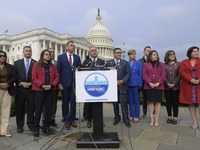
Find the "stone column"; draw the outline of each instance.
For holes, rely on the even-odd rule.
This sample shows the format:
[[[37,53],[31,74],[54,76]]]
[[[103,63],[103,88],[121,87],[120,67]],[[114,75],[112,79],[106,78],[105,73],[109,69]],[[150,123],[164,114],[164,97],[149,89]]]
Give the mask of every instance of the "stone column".
[[[3,45],[3,51],[7,50],[6,49],[6,45]]]
[[[46,49],[46,42],[47,41],[43,40],[43,50]]]
[[[77,56],[77,47],[75,47],[75,52],[74,52]]]
[[[84,61],[85,57],[85,50],[83,50],[82,63]]]
[[[79,50],[79,54],[78,54],[81,58],[81,50],[82,49],[78,48]]]
[[[63,45],[61,43],[60,48],[60,54],[63,54]]]
[[[49,48],[52,48],[52,43],[53,42],[49,41]]]
[[[57,60],[58,54],[58,47],[56,42],[55,44],[55,60]]]

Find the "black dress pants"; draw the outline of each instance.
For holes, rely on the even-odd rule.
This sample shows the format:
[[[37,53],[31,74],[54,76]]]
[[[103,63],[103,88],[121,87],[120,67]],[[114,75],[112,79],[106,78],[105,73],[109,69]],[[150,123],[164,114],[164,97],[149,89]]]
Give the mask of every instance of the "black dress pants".
[[[25,105],[27,102],[27,124],[29,128],[33,127],[34,125],[34,109],[35,111],[34,102],[34,92],[30,89],[32,88],[26,89],[28,88],[18,87],[17,89],[17,93],[15,98],[16,114],[16,123],[18,128],[22,128],[24,127],[25,113]]]
[[[168,116],[172,116],[172,108],[173,110],[173,117],[178,117],[178,113],[179,97],[179,90],[165,90],[164,93],[165,91],[166,103],[166,107],[168,115]]]
[[[34,99],[35,105],[35,118],[34,125],[35,131],[39,131],[40,127],[39,125],[40,121],[43,108],[43,104],[45,103],[45,116],[44,125],[44,129],[49,129],[51,121],[52,111],[54,95],[54,91],[53,90],[50,90],[46,91],[35,91],[35,95]]]

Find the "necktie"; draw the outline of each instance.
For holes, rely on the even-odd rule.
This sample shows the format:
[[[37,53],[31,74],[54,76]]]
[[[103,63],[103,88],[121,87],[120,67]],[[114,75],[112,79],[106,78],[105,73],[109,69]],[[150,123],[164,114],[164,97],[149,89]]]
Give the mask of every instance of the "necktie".
[[[29,60],[27,58],[26,63],[26,67],[25,65],[26,69],[26,80],[27,80],[29,68]]]
[[[71,69],[72,67],[72,62],[71,53],[69,56],[69,62]]]
[[[119,60],[116,60],[116,64],[119,65]]]

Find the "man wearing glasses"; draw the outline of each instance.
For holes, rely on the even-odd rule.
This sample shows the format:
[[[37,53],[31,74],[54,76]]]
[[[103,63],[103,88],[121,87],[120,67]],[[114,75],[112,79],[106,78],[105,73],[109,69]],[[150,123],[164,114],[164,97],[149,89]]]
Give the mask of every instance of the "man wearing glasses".
[[[117,76],[118,94],[118,102],[113,102],[114,114],[115,115],[113,125],[117,125],[120,122],[121,118],[120,114],[119,113],[119,99],[120,97],[122,112],[123,116],[123,120],[126,126],[129,128],[131,127],[130,121],[128,117],[128,112],[127,97],[128,87],[128,83],[127,83],[130,77],[130,69],[127,61],[122,59],[121,58],[122,50],[119,48],[115,48],[113,52],[114,59],[108,60],[107,62],[107,66],[110,67],[116,67],[117,71]]]

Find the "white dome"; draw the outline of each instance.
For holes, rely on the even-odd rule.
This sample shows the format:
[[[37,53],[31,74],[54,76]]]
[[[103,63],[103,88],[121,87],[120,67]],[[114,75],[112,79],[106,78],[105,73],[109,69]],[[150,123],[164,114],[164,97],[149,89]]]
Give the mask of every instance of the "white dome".
[[[98,14],[96,18],[96,23],[89,31],[87,35],[87,40],[93,45],[97,47],[98,51],[98,57],[99,57],[106,60],[111,59],[113,56],[113,49],[114,49],[113,45],[113,41],[110,35],[110,33],[108,29],[102,25],[101,20],[102,19],[100,15],[100,11],[98,8]]]
[[[96,24],[90,29],[87,35],[88,37],[95,36],[109,36],[110,38],[110,33],[108,29],[102,25],[101,21],[101,17],[99,16],[97,16],[96,20],[97,20]]]
[[[103,37],[101,36],[106,37],[104,36],[110,37],[110,33],[108,29],[102,25],[101,20],[102,19],[100,15],[100,14],[99,12],[96,18],[96,23],[89,31],[87,35],[88,38],[92,37],[96,36],[95,37],[97,36],[100,37],[98,36]]]

